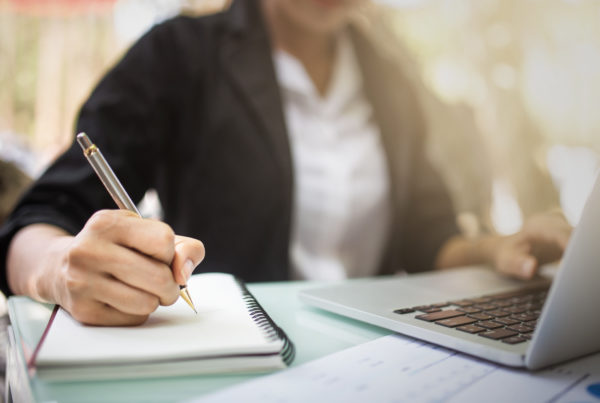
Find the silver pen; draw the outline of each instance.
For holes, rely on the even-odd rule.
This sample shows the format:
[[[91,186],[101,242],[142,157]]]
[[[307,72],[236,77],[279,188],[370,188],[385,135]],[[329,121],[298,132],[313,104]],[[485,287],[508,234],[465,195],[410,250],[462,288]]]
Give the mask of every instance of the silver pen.
[[[141,217],[141,215],[122,185],[96,145],[92,143],[88,136],[84,132],[77,134],[77,141],[83,150],[85,156],[107,190],[119,208],[131,211]],[[197,313],[186,286],[180,286],[180,295],[194,311]]]

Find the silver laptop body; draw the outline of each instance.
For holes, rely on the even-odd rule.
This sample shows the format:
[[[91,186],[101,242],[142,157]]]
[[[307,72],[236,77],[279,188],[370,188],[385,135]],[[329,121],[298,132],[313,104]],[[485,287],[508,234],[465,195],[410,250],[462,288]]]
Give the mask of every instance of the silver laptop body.
[[[549,278],[542,277],[526,282],[505,277],[488,268],[477,267],[431,272],[415,275],[359,279],[300,292],[300,300],[312,305],[345,316],[386,328],[397,332],[505,365],[535,369],[594,352],[600,351],[600,176],[586,203],[579,223],[574,231],[557,272],[553,279],[533,333],[530,340],[514,345],[449,328],[414,318],[424,312],[401,314],[393,312],[399,309],[479,297],[490,294],[510,292],[521,288],[542,286],[550,282]]]

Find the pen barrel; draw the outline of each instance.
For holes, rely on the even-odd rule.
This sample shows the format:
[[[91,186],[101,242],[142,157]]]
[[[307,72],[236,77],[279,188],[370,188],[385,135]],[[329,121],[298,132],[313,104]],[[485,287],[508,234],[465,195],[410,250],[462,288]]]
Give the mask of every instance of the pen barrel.
[[[140,213],[110,166],[96,145],[92,143],[88,136],[82,132],[77,135],[76,140],[81,147],[86,158],[119,208],[131,211],[141,217]],[[188,290],[184,285],[180,290],[180,295],[196,313],[197,313]]]
[[[119,208],[131,211],[141,216],[137,208],[112,170],[104,158],[99,149],[96,148],[91,151],[86,153],[86,157],[103,184]]]

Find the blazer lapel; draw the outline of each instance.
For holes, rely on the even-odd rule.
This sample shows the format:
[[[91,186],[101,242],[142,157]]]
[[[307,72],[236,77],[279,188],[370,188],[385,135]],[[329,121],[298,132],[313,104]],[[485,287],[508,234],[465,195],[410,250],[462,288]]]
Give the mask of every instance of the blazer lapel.
[[[272,150],[273,157],[277,160],[289,184],[291,194],[291,181],[292,173],[290,152],[280,93],[275,74],[268,35],[263,22],[259,2],[244,0],[234,2],[229,11],[229,22],[230,35],[226,36],[222,43],[221,58],[222,66],[232,79],[232,83],[238,90],[241,98],[251,109],[264,133],[264,138]]]

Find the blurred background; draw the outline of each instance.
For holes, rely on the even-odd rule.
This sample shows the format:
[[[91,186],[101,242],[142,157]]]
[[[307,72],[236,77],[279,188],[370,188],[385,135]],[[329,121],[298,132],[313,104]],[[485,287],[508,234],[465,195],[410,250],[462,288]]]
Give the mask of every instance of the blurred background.
[[[592,0],[382,0],[364,10],[361,25],[377,38],[382,50],[398,60],[414,82],[426,112],[430,131],[429,152],[448,184],[457,209],[459,222],[467,235],[487,230],[508,234],[518,230],[524,218],[536,212],[561,206],[572,224],[577,222],[582,206],[600,166],[600,114],[595,111],[600,102],[600,2]],[[8,210],[29,178],[35,178],[71,140],[77,111],[101,76],[135,40],[153,25],[182,12],[200,14],[226,8],[227,0],[0,0],[0,159],[20,169],[26,175],[0,180],[1,210]]]

